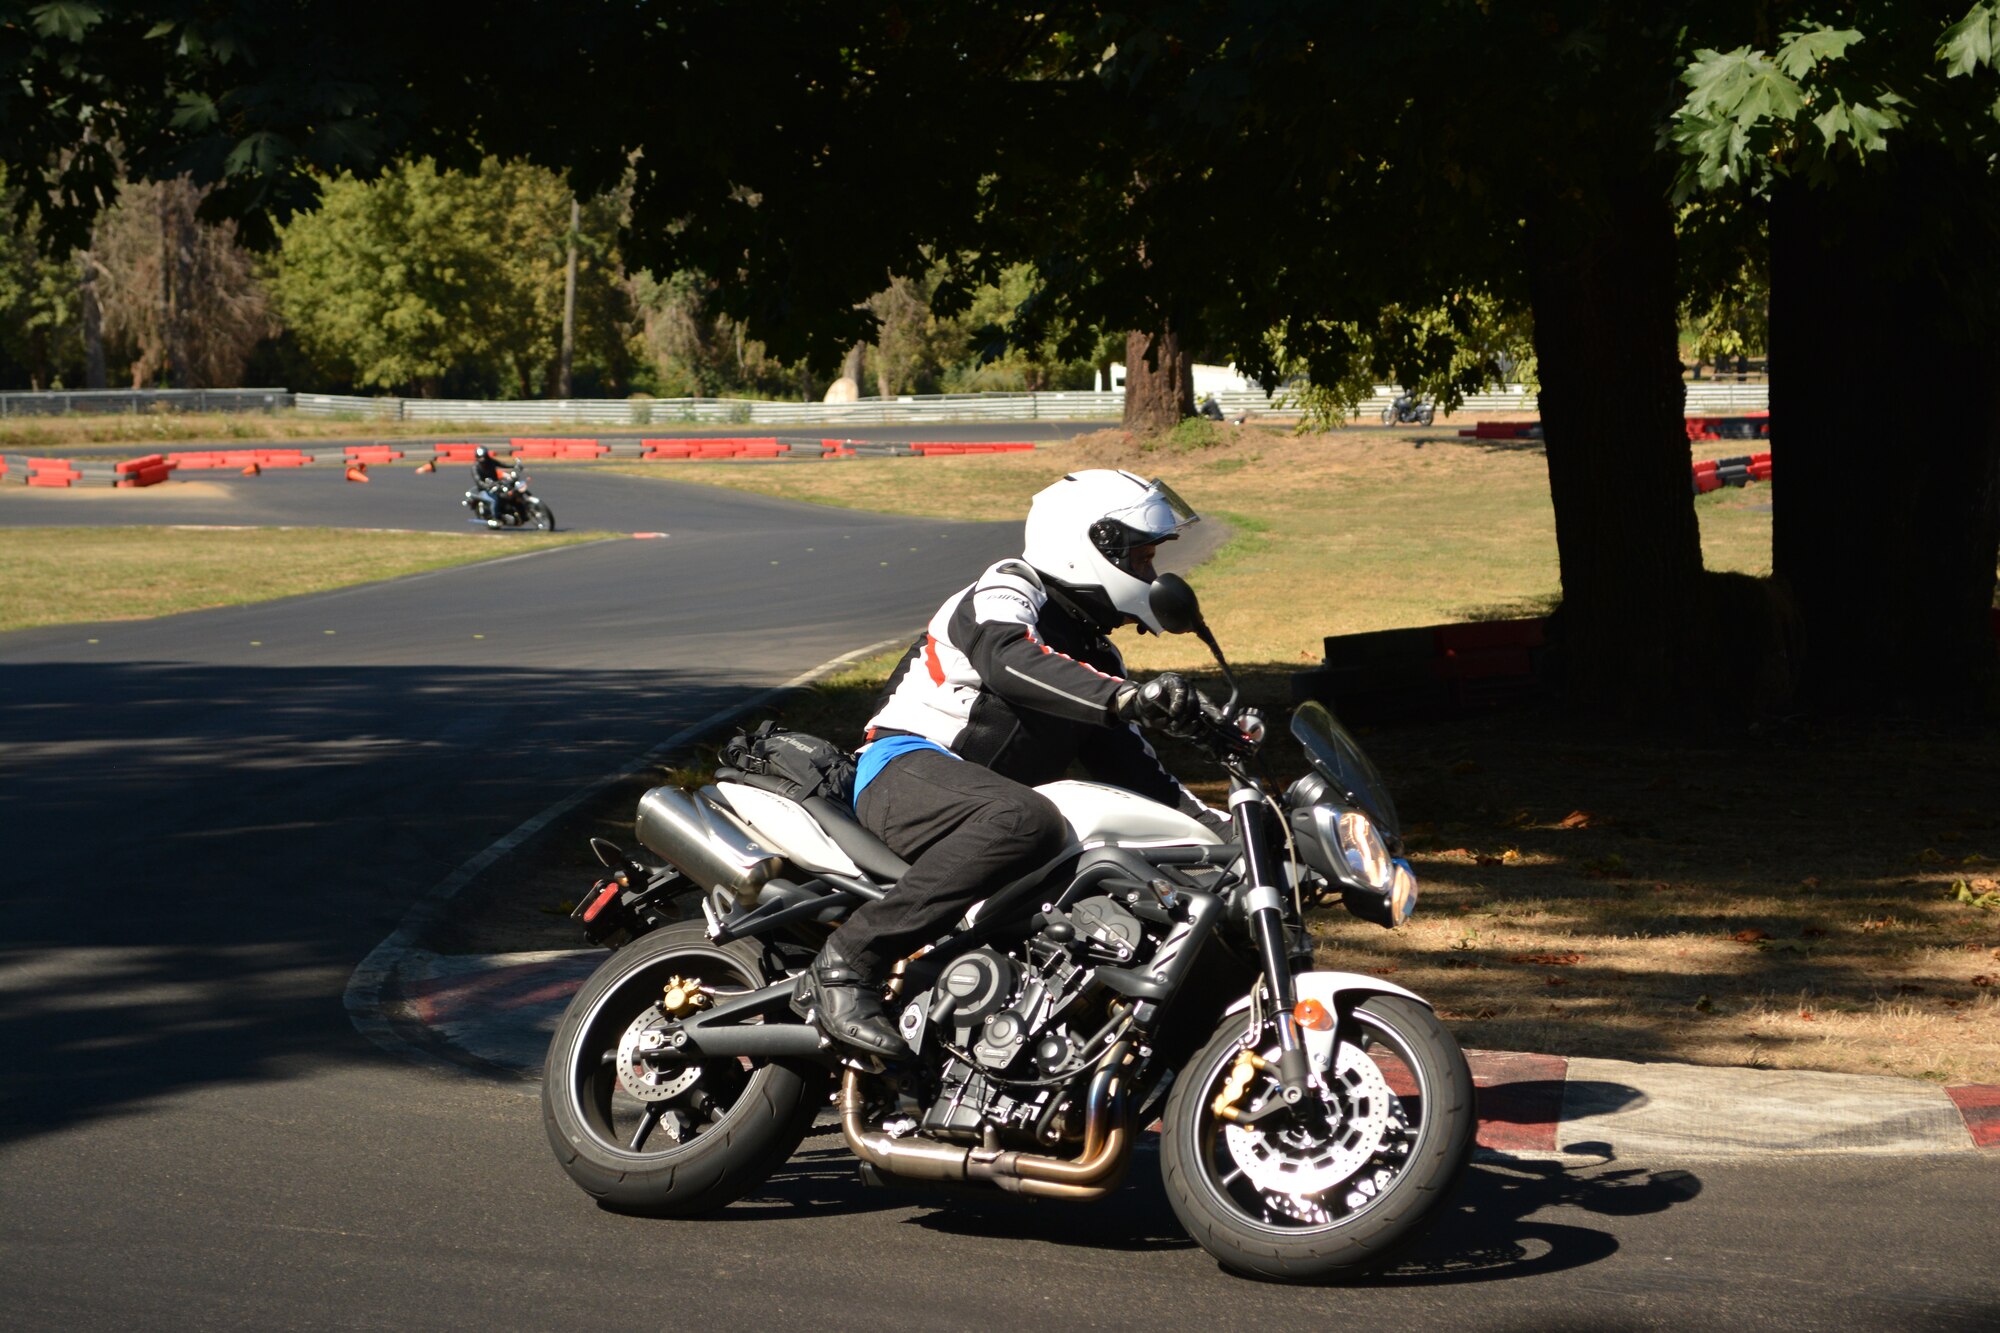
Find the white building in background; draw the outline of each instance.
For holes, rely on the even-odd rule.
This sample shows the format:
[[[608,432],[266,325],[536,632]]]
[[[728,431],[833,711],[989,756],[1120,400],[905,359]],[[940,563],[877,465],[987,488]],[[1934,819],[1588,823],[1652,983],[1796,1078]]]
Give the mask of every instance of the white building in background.
[[[1233,365],[1219,366],[1197,364],[1192,367],[1193,392],[1197,400],[1208,393],[1242,392],[1262,392],[1261,386],[1241,375]],[[1114,363],[1109,366],[1108,376],[1100,374],[1097,386],[1100,391],[1122,390],[1125,386],[1126,368],[1123,363]]]

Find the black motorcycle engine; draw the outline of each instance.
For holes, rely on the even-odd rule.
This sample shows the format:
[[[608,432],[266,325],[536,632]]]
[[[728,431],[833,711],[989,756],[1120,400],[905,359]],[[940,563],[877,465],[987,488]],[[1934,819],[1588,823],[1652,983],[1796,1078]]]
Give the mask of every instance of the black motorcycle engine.
[[[985,1125],[1006,1131],[1037,1131],[1064,1095],[1064,1075],[1080,1069],[1084,1045],[1105,1019],[1096,1004],[1080,1005],[1083,980],[1094,965],[1129,966],[1144,947],[1144,931],[1139,919],[1110,897],[1089,898],[1051,915],[1050,924],[1020,947],[1018,958],[985,946],[949,962],[932,987],[914,997],[900,1015],[899,1030],[914,1049],[935,1038],[946,1051],[938,1095],[921,1123],[926,1133],[945,1138],[978,1137]]]

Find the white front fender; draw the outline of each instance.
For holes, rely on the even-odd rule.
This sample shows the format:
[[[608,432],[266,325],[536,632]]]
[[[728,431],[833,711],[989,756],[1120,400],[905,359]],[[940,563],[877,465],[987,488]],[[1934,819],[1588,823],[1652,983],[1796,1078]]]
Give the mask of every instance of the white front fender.
[[[1338,998],[1343,994],[1385,994],[1402,996],[1430,1008],[1429,1001],[1399,985],[1363,974],[1344,972],[1313,971],[1299,974],[1294,978],[1294,989],[1299,1000],[1315,999],[1332,1013],[1339,1012]],[[1333,1056],[1335,1033],[1331,1030],[1301,1032],[1313,1069],[1323,1072],[1328,1068]],[[1252,996],[1247,994],[1226,1010],[1226,1016],[1248,1012]]]

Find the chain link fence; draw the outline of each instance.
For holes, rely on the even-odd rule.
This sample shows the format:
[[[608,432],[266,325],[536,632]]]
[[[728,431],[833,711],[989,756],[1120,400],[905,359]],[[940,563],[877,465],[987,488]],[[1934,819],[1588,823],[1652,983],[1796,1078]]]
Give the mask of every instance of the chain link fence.
[[[0,392],[0,418],[80,414],[128,414],[162,412],[266,412],[294,406],[295,395],[282,388],[244,388],[240,389],[202,389],[102,390],[35,392]]]

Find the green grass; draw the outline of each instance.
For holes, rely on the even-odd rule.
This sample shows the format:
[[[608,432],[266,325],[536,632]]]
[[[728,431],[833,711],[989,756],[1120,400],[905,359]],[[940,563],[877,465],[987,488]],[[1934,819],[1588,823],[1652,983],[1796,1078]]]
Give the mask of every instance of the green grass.
[[[0,529],[0,631],[58,624],[140,619],[214,606],[242,604],[319,591],[601,538],[586,533],[510,534],[503,540],[480,535],[374,532],[311,528],[262,529],[88,528]]]

